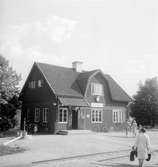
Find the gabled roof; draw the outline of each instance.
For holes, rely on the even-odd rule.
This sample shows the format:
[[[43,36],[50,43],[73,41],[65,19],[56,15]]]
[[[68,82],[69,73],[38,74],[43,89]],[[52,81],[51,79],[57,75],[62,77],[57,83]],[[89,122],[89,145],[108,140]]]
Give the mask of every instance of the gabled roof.
[[[78,77],[79,73],[78,73],[71,68],[68,68],[56,66],[48,64],[40,63],[36,63],[38,67],[42,73],[49,83],[49,84],[53,89],[55,91],[54,93],[59,96],[69,96],[74,97],[83,98],[83,96],[79,87],[76,81],[77,77]]]
[[[117,101],[122,101],[122,102],[126,101],[130,101],[133,99],[117,84],[117,83],[110,75],[104,74],[105,79],[107,80],[111,96],[112,100]]]
[[[77,82],[79,83],[80,87],[81,90],[84,95],[86,94],[86,90],[88,87],[90,79],[91,78],[99,73],[104,77],[108,84],[109,89],[111,97],[112,100],[116,101],[127,102],[132,100],[132,98],[123,90],[111,76],[107,74],[103,74],[101,70],[95,70],[91,71],[82,73],[78,76]]]
[[[59,98],[74,98],[83,99],[86,93],[91,78],[99,73],[103,76],[103,78],[107,81],[111,97],[111,99],[115,101],[119,101],[126,102],[131,101],[131,99],[119,85],[114,81],[110,75],[106,75],[101,72],[101,70],[97,70],[81,72],[76,72],[73,68],[69,68],[52,65],[43,63],[37,63],[37,61],[34,65],[38,68],[44,77],[46,81],[51,89],[55,94],[55,95],[61,97]],[[66,99],[67,100],[64,99],[65,102],[68,103],[68,100]]]

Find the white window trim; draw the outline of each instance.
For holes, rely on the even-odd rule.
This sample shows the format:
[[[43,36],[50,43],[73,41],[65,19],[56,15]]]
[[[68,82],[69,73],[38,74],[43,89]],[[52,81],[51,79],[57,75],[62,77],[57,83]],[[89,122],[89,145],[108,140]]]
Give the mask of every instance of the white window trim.
[[[91,95],[104,96],[104,88],[102,84],[101,83],[97,83],[93,82],[91,84]],[[99,92],[99,93],[94,91],[94,90],[96,86],[100,86],[101,92]]]
[[[47,108],[43,108],[43,118],[42,116],[43,120],[42,118],[43,123],[48,123],[48,117],[49,109]]]
[[[33,88],[31,89],[36,88],[36,81],[30,81],[29,84],[29,88]]]
[[[35,108],[35,113],[34,113],[34,122],[39,122],[40,121],[40,108]],[[37,117],[37,113],[38,113],[38,117]],[[38,118],[38,119],[37,118]]]
[[[103,108],[92,108],[91,111],[91,123],[103,123]],[[99,120],[99,112],[101,112],[101,121],[97,121],[95,121],[97,120],[93,121],[93,111],[95,111],[95,115],[96,113],[95,118],[98,117],[98,120]]]
[[[38,80],[37,84],[38,82],[38,88],[44,87],[43,86],[43,80],[39,79],[41,80]]]
[[[124,110],[118,109],[113,109],[112,112],[112,119],[113,123],[124,123],[125,121],[125,114]],[[117,114],[117,118],[116,116]],[[115,118],[116,118],[116,119],[115,120]]]
[[[68,108],[64,107],[60,108],[59,107],[58,119],[58,123],[63,123],[64,124],[68,123]],[[64,110],[66,110],[66,121],[63,121],[64,119]],[[60,111],[62,108],[62,120],[61,122],[60,119]]]

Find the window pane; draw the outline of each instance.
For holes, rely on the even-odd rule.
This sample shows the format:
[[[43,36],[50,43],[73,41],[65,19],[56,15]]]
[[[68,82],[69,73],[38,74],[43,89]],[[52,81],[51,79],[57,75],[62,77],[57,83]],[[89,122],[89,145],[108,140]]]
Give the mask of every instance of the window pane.
[[[113,111],[113,122],[115,122],[115,111]]]
[[[101,116],[102,112],[100,110],[99,113],[99,122],[101,122],[102,121]]]
[[[102,85],[98,83],[92,83],[91,86],[91,91],[92,95],[103,95],[103,85]]]
[[[61,108],[59,111],[59,122],[67,122],[68,112],[67,108]]]
[[[94,122],[95,121],[94,114],[95,111],[93,109],[92,114],[92,121]]]
[[[43,111],[43,122],[48,122],[48,108],[44,108]]]
[[[117,109],[113,110],[113,121],[114,123],[118,123],[120,121],[120,117],[119,110],[115,110]]]
[[[39,88],[43,86],[43,80],[38,80],[38,86]]]
[[[118,117],[118,112],[116,112],[116,122],[119,122]]]
[[[95,113],[96,121],[97,123],[98,121],[98,113],[97,109]]]
[[[122,121],[122,111],[118,112],[120,113],[120,124]]]
[[[67,122],[67,110],[64,110],[64,118],[63,122]]]
[[[62,109],[60,109],[59,112],[59,121],[62,122]]]
[[[102,112],[103,114],[102,110],[100,110],[94,109],[96,110],[92,110],[91,113],[92,119],[90,120],[94,123],[98,123],[102,122]]]
[[[35,121],[35,122],[39,122],[40,118],[40,109],[39,108],[35,108],[35,119],[34,117]]]

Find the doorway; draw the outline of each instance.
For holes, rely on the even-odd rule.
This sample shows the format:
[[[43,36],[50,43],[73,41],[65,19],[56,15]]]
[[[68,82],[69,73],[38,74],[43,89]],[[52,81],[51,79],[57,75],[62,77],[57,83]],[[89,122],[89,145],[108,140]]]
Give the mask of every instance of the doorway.
[[[78,129],[78,111],[74,110],[72,110],[72,129]]]

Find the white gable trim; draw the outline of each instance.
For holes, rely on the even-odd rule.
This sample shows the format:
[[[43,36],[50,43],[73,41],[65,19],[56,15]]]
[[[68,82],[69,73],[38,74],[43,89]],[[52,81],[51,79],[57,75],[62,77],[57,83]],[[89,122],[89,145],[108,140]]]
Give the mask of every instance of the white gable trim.
[[[84,96],[88,95],[87,94],[87,93],[90,83],[91,78],[98,74],[99,73],[101,73],[102,77],[103,75],[104,80],[105,78],[101,70],[98,70],[92,74],[88,79],[88,84],[87,82],[86,90]]]

